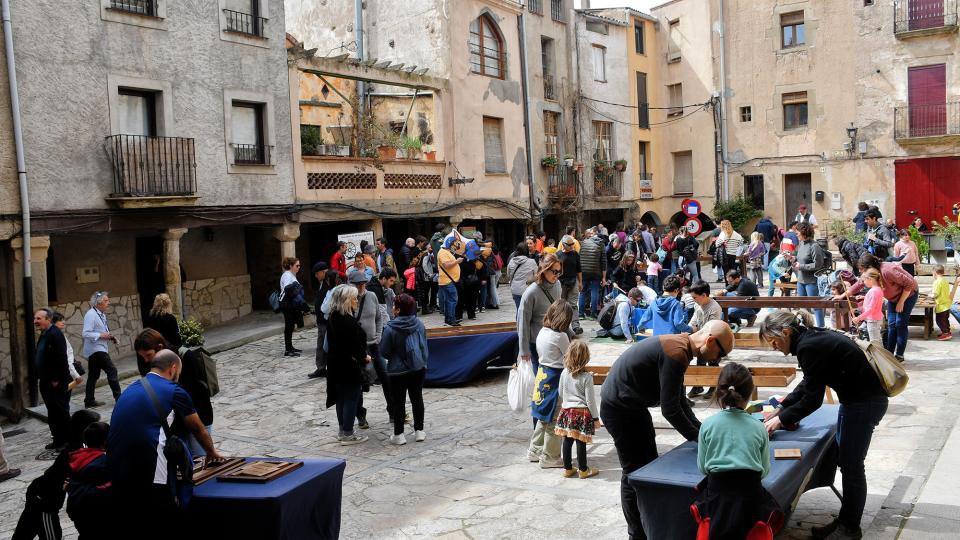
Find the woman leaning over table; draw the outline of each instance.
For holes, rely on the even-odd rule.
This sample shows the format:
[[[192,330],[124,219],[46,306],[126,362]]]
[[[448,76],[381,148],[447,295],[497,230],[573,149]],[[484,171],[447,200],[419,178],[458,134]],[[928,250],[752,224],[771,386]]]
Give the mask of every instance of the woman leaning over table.
[[[864,463],[874,430],[887,411],[888,399],[880,382],[862,350],[853,340],[839,333],[815,327],[809,313],[802,311],[796,313],[786,310],[777,310],[767,316],[760,326],[760,337],[778,351],[796,356],[804,377],[795,390],[786,397],[774,414],[764,423],[771,437],[776,430],[796,424],[822,406],[826,385],[835,390],[840,403],[836,438],[839,449],[839,466],[842,472],[842,502],[838,517],[826,526],[812,528],[812,538],[859,539],[862,535],[860,525],[867,494],[867,486]]]

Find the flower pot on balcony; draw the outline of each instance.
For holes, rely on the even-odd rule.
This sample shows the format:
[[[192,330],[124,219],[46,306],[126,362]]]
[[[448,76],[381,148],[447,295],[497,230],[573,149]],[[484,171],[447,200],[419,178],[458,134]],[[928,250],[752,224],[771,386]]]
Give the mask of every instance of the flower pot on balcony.
[[[564,165],[568,167],[570,167],[574,166],[574,159],[572,158],[565,158],[564,161]]]
[[[397,148],[391,145],[382,145],[377,147],[377,151],[380,159],[383,160],[392,160],[397,158]]]
[[[436,151],[427,151],[423,152],[424,159],[427,161],[436,161]]]

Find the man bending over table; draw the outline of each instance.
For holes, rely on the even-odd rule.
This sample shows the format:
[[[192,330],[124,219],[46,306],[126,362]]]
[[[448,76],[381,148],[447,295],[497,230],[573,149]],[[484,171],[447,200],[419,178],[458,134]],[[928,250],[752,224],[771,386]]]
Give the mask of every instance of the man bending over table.
[[[621,501],[630,539],[646,539],[637,505],[637,497],[627,478],[629,474],[658,458],[653,422],[647,407],[660,406],[664,417],[686,440],[697,441],[700,423],[688,404],[684,394],[684,374],[693,357],[709,362],[717,362],[734,348],[734,337],[729,325],[722,321],[709,321],[699,332],[653,336],[632,346],[621,355],[610,369],[601,391],[600,417],[613,439],[622,468],[621,487]]]

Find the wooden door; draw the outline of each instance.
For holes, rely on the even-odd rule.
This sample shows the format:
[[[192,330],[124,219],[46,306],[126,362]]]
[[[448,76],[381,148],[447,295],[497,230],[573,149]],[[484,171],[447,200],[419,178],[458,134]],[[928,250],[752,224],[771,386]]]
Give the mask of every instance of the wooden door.
[[[908,9],[909,30],[916,30],[930,28],[936,28],[944,26],[944,0],[909,0]]]
[[[811,176],[808,172],[803,174],[787,174],[784,178],[785,190],[785,218],[783,222],[786,225],[793,221],[801,204],[806,204],[812,213],[814,213],[812,208],[811,181]]]
[[[931,181],[929,175],[929,167],[926,160],[915,159],[897,160],[895,164],[895,176],[896,210],[895,214],[897,223],[906,224],[914,220],[918,215],[923,218],[925,222],[929,223],[929,215],[931,211]]]
[[[910,137],[926,137],[944,135],[946,131],[946,100],[945,77],[945,64],[914,67],[908,69],[908,92],[910,131]]]

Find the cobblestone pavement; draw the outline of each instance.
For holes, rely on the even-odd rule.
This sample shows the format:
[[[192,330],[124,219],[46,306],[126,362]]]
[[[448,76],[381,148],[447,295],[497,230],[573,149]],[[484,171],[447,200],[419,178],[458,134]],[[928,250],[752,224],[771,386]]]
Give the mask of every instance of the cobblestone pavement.
[[[214,438],[220,450],[229,455],[287,457],[336,457],[348,460],[343,495],[342,538],[400,538],[423,537],[458,538],[624,538],[625,525],[619,506],[619,466],[610,436],[602,429],[589,449],[591,465],[602,469],[600,476],[586,480],[561,478],[559,470],[542,470],[524,459],[531,427],[529,415],[508,411],[505,398],[506,370],[492,370],[465,387],[425,390],[427,441],[398,447],[389,444],[390,428],[379,388],[365,395],[371,426],[368,443],[347,447],[337,445],[335,410],[323,408],[326,381],[305,378],[312,369],[316,333],[312,329],[297,334],[295,345],[304,350],[303,358],[282,358],[282,337],[276,336],[218,354],[222,391],[214,400],[215,415]],[[869,496],[863,523],[867,538],[894,538],[910,510],[956,420],[960,407],[948,394],[960,378],[956,344],[913,339],[906,354],[912,380],[907,392],[891,401],[890,409],[877,431],[867,461]],[[46,425],[32,418],[3,430],[25,430],[6,439],[8,461],[25,471],[19,478],[0,484],[0,538],[9,538],[22,508],[25,488],[49,463],[34,459],[50,438]],[[805,493],[781,538],[807,538],[809,525],[830,521],[840,504],[829,488]],[[731,358],[753,364],[795,365],[795,359],[767,353],[735,350]],[[683,441],[653,408],[661,454]],[[594,360],[609,364],[626,346],[620,343],[592,343]],[[506,308],[481,314],[478,323],[513,319],[513,311]],[[716,411],[698,400],[695,411],[701,418]],[[76,537],[70,519],[60,514],[68,538]],[[585,335],[592,335],[596,323],[587,322]],[[100,398],[112,402],[101,387]],[[73,406],[81,405],[81,396],[75,396]],[[100,411],[109,419],[109,405]],[[427,323],[436,326],[435,315]]]

